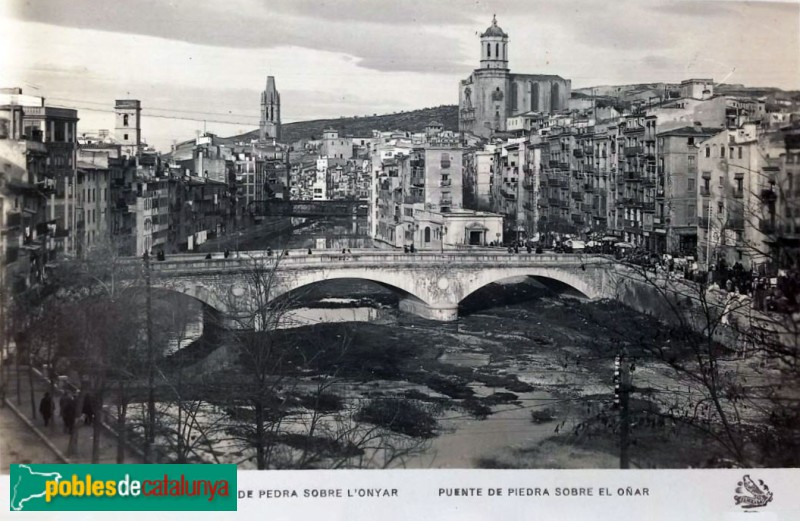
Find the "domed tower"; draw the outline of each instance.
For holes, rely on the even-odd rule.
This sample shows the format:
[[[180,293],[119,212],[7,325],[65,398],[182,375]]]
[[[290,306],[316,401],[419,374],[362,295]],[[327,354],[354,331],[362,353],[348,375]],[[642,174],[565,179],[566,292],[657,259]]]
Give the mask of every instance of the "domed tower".
[[[493,15],[492,24],[480,35],[481,45],[481,69],[508,69],[508,57],[507,52],[508,36],[497,24],[496,15]]]

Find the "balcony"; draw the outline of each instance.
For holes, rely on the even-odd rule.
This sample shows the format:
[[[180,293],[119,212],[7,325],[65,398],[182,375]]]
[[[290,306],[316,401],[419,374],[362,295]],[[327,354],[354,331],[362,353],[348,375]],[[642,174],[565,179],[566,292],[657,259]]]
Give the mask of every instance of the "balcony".
[[[583,195],[579,192],[577,192],[573,191],[572,193],[571,191],[572,198],[577,201],[582,201],[583,199]]]
[[[441,179],[439,185],[441,187],[450,187],[452,183],[452,180],[450,179]]]
[[[524,204],[523,202],[523,209],[529,211],[533,211],[534,209],[533,205],[529,202],[525,202]]]
[[[709,197],[710,195],[710,190],[709,188],[701,187],[700,190],[700,195],[703,197]]]
[[[559,182],[559,186],[562,188],[567,189],[570,187],[570,183],[568,179],[561,179]]]
[[[551,206],[559,206],[560,204],[560,199],[558,198],[557,198],[552,197],[548,198],[548,201]]]
[[[585,165],[584,172],[587,173],[592,174],[596,173],[596,170],[594,166],[590,165]]]
[[[570,203],[568,199],[562,199],[564,200],[560,200],[560,206],[563,208],[568,208],[570,207]]]
[[[642,203],[642,211],[648,213],[654,213],[655,211],[655,203],[653,202],[646,202]]]
[[[534,190],[534,184],[532,180],[528,179],[527,179],[523,181],[522,185],[523,189],[530,191]]]
[[[642,178],[640,173],[631,171],[630,172],[626,172],[624,177],[624,181],[629,182],[638,182],[642,181]]]
[[[641,223],[637,221],[628,219],[627,219],[623,222],[625,222],[625,228],[633,230],[637,230],[641,229]]]
[[[584,153],[582,149],[580,148],[575,148],[573,151],[573,153],[574,157],[578,158],[582,158],[584,157]]]
[[[623,199],[623,204],[627,207],[631,207],[635,208],[638,207],[642,207],[643,203],[640,200],[633,198],[628,197]]]
[[[643,147],[641,146],[634,146],[632,147],[626,147],[625,150],[625,156],[632,156],[641,155],[643,152]]]
[[[42,192],[48,194],[56,190],[56,180],[52,178],[47,177],[40,180],[37,184],[37,188]]]
[[[559,187],[560,185],[560,180],[557,178],[550,177],[549,179],[548,177],[548,186],[555,187]]]
[[[742,199],[743,197],[743,190],[734,190],[733,193],[733,197],[738,199]]]
[[[452,198],[448,197],[449,198],[442,198],[440,201],[440,206],[451,206],[452,204]]]
[[[586,183],[588,184],[584,184],[583,188],[585,192],[589,193],[593,193],[595,192],[595,188],[592,184]]]

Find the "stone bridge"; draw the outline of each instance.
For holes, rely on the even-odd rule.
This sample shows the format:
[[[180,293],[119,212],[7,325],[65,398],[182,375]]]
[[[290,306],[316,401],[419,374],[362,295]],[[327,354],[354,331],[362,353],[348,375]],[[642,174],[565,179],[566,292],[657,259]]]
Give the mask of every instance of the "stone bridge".
[[[264,252],[240,252],[227,258],[217,252],[212,259],[206,259],[204,254],[185,254],[169,255],[165,261],[151,260],[151,285],[192,296],[224,315],[233,315],[248,307],[248,302],[272,300],[312,284],[333,279],[361,279],[375,282],[398,293],[402,310],[433,320],[454,321],[458,316],[458,305],[463,299],[486,285],[513,277],[526,276],[556,280],[572,287],[591,299],[614,297],[613,260],[602,256],[561,254],[510,254],[496,250],[481,250],[429,252],[406,254],[393,251],[361,250],[345,255],[339,253],[292,251],[287,255],[269,256]],[[258,272],[260,281],[254,281]]]

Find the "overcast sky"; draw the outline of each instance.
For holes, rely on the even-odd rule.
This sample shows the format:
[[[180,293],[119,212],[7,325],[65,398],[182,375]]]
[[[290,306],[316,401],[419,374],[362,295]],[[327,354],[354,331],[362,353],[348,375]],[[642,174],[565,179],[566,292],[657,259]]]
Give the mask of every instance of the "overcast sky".
[[[151,144],[163,149],[174,140],[190,139],[206,122],[208,130],[225,135],[258,127],[260,97],[267,74],[274,75],[281,95],[283,121],[381,113],[458,103],[458,80],[467,76],[479,61],[478,33],[485,29],[496,11],[499,25],[510,35],[509,60],[513,72],[557,74],[572,80],[573,87],[655,81],[677,82],[688,77],[713,77],[716,81],[800,89],[800,8],[796,2],[782,3],[701,0],[690,1],[480,0],[152,0],[5,0],[0,49],[0,86],[21,86],[26,93],[45,96],[50,104],[79,107],[82,131],[113,127],[113,101],[118,98],[139,98],[146,112],[142,131]]]

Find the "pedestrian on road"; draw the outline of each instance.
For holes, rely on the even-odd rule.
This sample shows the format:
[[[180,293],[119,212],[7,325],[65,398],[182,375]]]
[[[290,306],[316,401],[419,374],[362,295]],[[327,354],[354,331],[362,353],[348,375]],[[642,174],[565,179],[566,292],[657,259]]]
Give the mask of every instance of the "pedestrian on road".
[[[39,411],[44,421],[44,425],[48,426],[51,419],[53,415],[55,405],[51,396],[49,392],[46,392],[43,398],[41,399],[39,407]]]
[[[224,258],[228,259],[227,258],[229,257],[230,253],[228,249],[227,248],[224,252]]]
[[[86,394],[83,400],[82,411],[81,411],[84,418],[84,425],[91,425],[94,419],[95,414],[93,406],[92,399],[91,395]]]
[[[207,260],[211,260],[212,258],[212,257],[211,253],[208,253],[205,258]]]
[[[311,248],[308,248],[308,255],[312,255],[313,253]]]
[[[64,433],[72,434],[74,426],[76,413],[74,400],[71,395],[65,394],[60,401],[60,412],[64,425]]]

